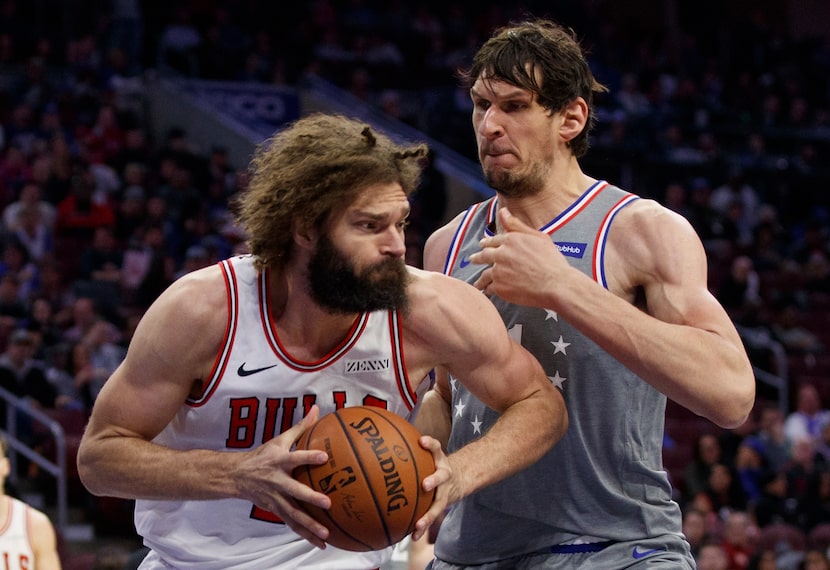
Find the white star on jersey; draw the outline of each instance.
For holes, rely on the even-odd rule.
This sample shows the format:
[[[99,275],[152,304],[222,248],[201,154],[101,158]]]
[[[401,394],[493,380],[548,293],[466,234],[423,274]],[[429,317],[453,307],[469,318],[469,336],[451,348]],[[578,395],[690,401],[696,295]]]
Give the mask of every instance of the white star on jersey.
[[[454,414],[458,417],[462,417],[463,415],[463,410],[465,406],[465,404],[463,403],[459,403],[455,405],[456,410],[456,414]]]
[[[558,369],[553,377],[548,376],[548,378],[554,386],[555,385],[558,389],[563,390],[563,384],[567,379],[567,378],[560,376]]]
[[[545,320],[553,319],[558,322],[558,314],[554,311],[549,309],[545,309],[546,315]]]
[[[482,423],[483,422],[479,421],[477,414],[474,421],[470,421],[473,427],[473,433],[476,434],[481,434],[481,427]]]
[[[555,346],[554,354],[560,353],[567,355],[566,349],[571,343],[564,342],[563,338],[560,334],[558,341],[551,341],[551,344]]]

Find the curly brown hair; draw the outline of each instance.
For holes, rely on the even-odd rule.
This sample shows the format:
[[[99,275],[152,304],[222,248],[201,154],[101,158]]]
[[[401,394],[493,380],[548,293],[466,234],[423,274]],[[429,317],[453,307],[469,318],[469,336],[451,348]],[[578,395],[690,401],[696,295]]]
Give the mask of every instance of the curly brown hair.
[[[367,124],[344,116],[315,113],[293,123],[258,147],[251,162],[249,187],[237,198],[236,219],[247,234],[250,252],[256,256],[259,267],[284,265],[291,257],[294,231],[303,228],[320,228],[335,209],[351,203],[363,188],[377,184],[399,182],[407,196],[417,188],[427,150],[425,143],[408,146],[399,145]]]
[[[569,142],[570,149],[577,158],[584,156],[589,146],[588,136],[595,120],[593,108],[593,94],[607,91],[606,87],[597,81],[590,70],[584,52],[572,30],[547,19],[539,19],[509,25],[498,29],[482,46],[475,55],[470,69],[459,71],[459,77],[468,89],[484,74],[487,80],[503,81],[534,93],[540,104],[552,114],[562,110],[580,96],[588,105],[588,120],[583,131]]]

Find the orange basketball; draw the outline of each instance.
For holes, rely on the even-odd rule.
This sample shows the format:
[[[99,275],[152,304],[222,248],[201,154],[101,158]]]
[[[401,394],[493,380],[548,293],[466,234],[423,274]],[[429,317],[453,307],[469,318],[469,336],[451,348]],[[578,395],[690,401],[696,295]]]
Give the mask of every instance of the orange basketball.
[[[306,511],[330,530],[328,544],[347,550],[356,551],[378,550],[396,544],[414,530],[414,525],[432,504],[434,492],[427,493],[422,490],[421,481],[435,470],[433,455],[418,444],[419,432],[405,418],[381,408],[360,406],[345,408],[322,417],[298,440],[297,449],[319,449],[327,452],[330,461],[322,465],[304,465],[294,470],[293,475],[296,479],[331,498],[332,505],[329,511],[304,503]]]

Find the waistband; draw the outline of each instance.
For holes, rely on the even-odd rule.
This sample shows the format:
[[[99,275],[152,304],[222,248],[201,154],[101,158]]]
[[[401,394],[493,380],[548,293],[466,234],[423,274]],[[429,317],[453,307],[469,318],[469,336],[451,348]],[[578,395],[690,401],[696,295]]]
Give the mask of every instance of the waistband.
[[[618,541],[604,541],[602,542],[555,545],[549,548],[549,552],[553,554],[565,554],[590,553],[599,552],[616,543]]]

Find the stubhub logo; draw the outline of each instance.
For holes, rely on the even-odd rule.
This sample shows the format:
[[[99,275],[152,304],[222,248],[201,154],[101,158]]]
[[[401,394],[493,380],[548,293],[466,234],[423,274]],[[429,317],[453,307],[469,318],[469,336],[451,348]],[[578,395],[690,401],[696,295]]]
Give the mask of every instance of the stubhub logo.
[[[566,256],[577,258],[582,258],[584,255],[587,247],[587,243],[559,242],[555,242],[555,244],[561,253]]]

